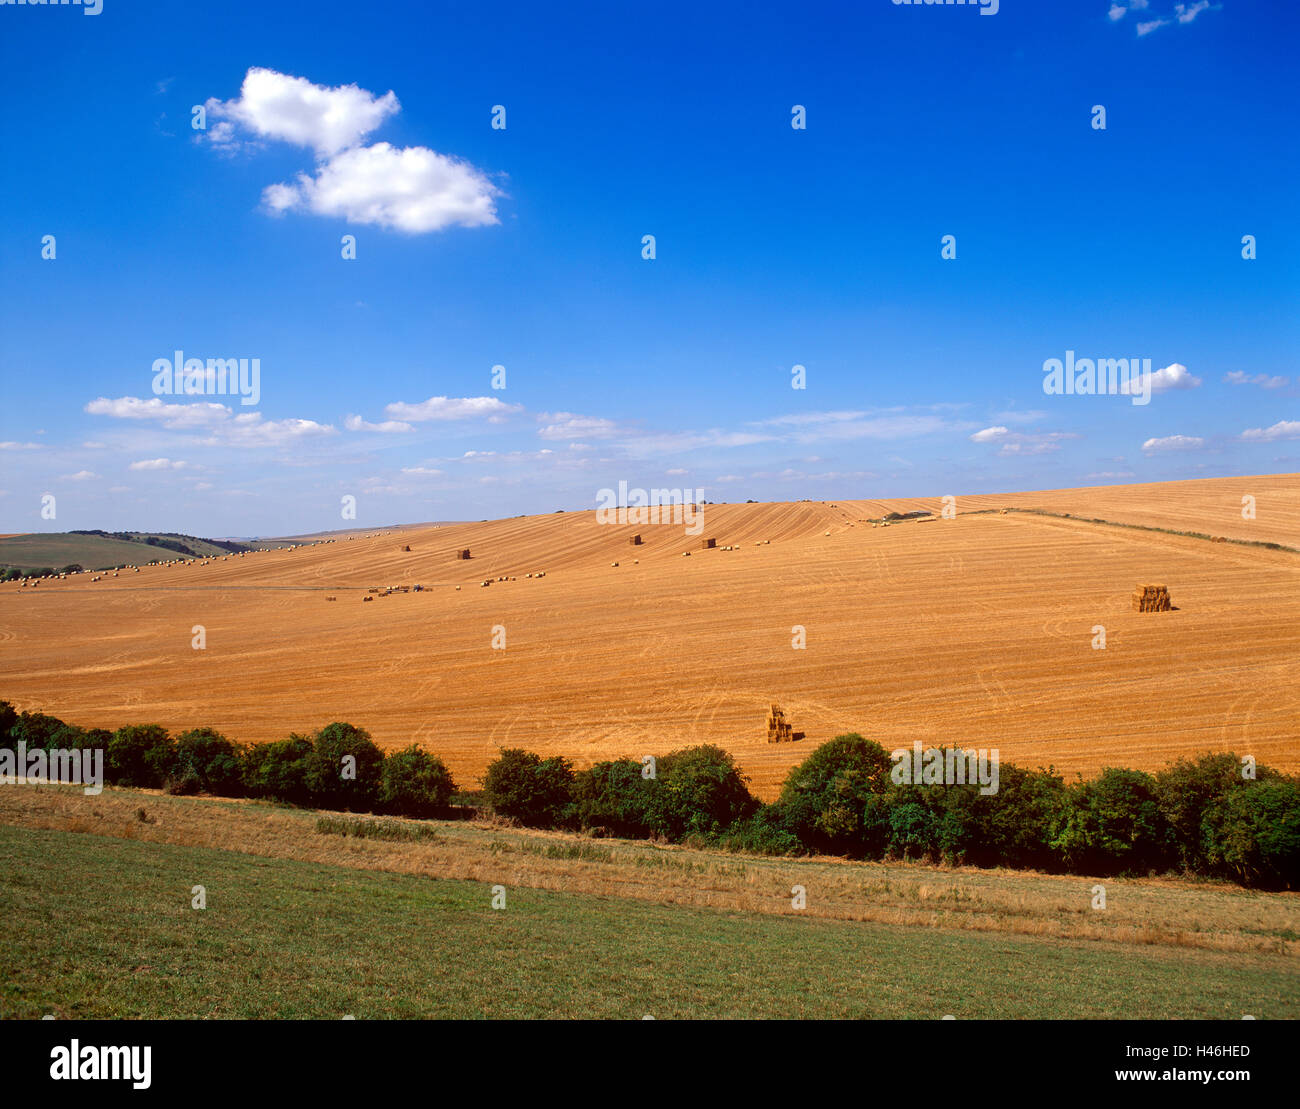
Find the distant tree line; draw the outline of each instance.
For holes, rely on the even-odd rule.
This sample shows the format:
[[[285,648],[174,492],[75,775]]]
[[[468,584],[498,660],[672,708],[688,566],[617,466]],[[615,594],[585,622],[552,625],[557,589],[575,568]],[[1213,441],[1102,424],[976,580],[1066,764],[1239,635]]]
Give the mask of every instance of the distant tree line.
[[[196,557],[203,557],[203,552],[195,549],[187,544],[187,540],[191,543],[204,543],[230,553],[240,553],[254,549],[247,544],[231,541],[200,538],[179,533],[144,534],[128,532],[112,532],[96,529],[77,529],[68,534],[89,535],[130,542],[141,542],[145,544]]]
[[[775,855],[830,854],[856,859],[896,859],[1095,875],[1181,874],[1229,879],[1248,887],[1300,889],[1300,779],[1259,765],[1250,779],[1232,752],[1179,759],[1157,773],[1110,767],[1095,778],[1068,783],[1051,768],[1032,770],[1001,763],[997,794],[983,795],[975,785],[897,785],[891,780],[892,759],[881,744],[851,732],[823,744],[791,770],[776,801],[765,804],[753,796],[729,752],[710,745],[683,748],[653,760],[616,759],[576,771],[568,759],[507,748],[487,767],[481,798],[490,812],[528,826]],[[173,737],[157,724],[86,730],[41,713],[19,712],[0,700],[0,747],[104,748],[106,784],[262,798],[318,808],[424,817],[446,816],[457,787],[442,760],[417,744],[385,754],[365,731],[343,722],[271,743],[240,745],[205,727]]]

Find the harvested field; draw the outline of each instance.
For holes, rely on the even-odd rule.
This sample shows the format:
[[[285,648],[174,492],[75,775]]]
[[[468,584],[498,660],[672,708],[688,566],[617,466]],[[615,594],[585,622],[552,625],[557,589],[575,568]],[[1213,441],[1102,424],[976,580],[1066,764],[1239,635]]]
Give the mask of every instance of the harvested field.
[[[893,748],[918,740],[998,748],[1004,760],[1088,774],[1110,764],[1155,769],[1178,755],[1229,748],[1290,771],[1300,770],[1300,554],[998,509],[1018,505],[1300,545],[1300,478],[1282,475],[1132,487],[959,498],[956,520],[897,521],[887,532],[847,524],[939,505],[937,498],[874,502],[710,505],[703,510],[709,532],[737,548],[732,557],[681,558],[702,543],[679,525],[597,525],[593,511],[402,530],[414,551],[401,551],[383,533],[222,561],[154,567],[97,582],[84,575],[28,589],[0,584],[0,696],[90,727],[154,721],[176,729],[206,724],[242,740],[271,740],[341,718],[368,729],[383,746],[422,741],[443,756],[460,781],[472,785],[500,746],[522,746],[587,762],[710,741],[731,749],[761,795],[772,797],[791,766],[838,732],[857,730]],[[1155,618],[1131,610],[1134,583],[1165,583],[1178,607]],[[774,700],[807,733],[807,742],[768,744],[763,721]],[[424,585],[369,611],[357,602],[375,582]],[[610,566],[638,532],[645,538],[635,573]],[[1239,519],[1245,492],[1257,497],[1257,522]],[[509,650],[491,650],[492,627],[507,627]],[[205,625],[207,650],[190,648],[194,624]],[[806,628],[807,649],[791,649],[794,625]],[[1107,630],[1106,650],[1090,646],[1098,623]],[[478,552],[468,564],[446,555],[468,547]],[[326,593],[354,603],[319,604]],[[456,590],[489,579],[495,588]]]

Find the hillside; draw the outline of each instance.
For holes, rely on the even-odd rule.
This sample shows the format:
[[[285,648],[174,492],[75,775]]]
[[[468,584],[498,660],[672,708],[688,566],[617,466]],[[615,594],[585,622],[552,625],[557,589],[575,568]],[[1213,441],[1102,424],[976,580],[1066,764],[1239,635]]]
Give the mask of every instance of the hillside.
[[[48,567],[57,569],[70,564],[78,564],[89,571],[125,565],[145,564],[152,560],[216,556],[264,545],[281,546],[282,540],[267,544],[247,544],[207,539],[170,533],[150,533],[140,532],[114,533],[75,531],[58,533],[28,533],[0,537],[0,568],[14,567],[24,571]],[[174,549],[177,543],[189,549],[190,554]]]
[[[0,664],[6,676],[2,696],[92,727],[151,721],[176,729],[208,724],[242,740],[269,740],[339,718],[367,728],[385,746],[420,740],[445,758],[458,778],[470,785],[501,746],[521,746],[587,762],[710,741],[729,748],[765,797],[815,745],[843,731],[858,730],[893,748],[918,740],[999,749],[1004,760],[1090,773],[1110,764],[1154,769],[1178,754],[1229,748],[1287,770],[1300,770],[1300,554],[998,509],[1007,504],[1300,546],[1300,483],[1294,474],[957,499],[957,519],[940,520],[938,498],[869,502],[708,505],[702,536],[685,536],[680,525],[598,525],[592,511],[365,533],[309,546],[154,567],[93,583],[87,574],[30,588],[0,585]],[[1132,613],[1129,593],[1142,581],[1168,584],[1175,612]],[[774,700],[806,740],[769,746],[763,718]],[[935,517],[872,529],[869,517],[921,509]],[[369,588],[420,583],[425,590],[362,601]],[[1257,522],[1239,517],[1244,492],[1257,498]],[[206,629],[206,650],[190,648],[195,624]],[[1106,627],[1106,650],[1092,649],[1096,625]],[[705,535],[736,550],[699,550]],[[496,627],[505,627],[506,650],[491,647]],[[806,649],[791,647],[796,625],[806,632]]]

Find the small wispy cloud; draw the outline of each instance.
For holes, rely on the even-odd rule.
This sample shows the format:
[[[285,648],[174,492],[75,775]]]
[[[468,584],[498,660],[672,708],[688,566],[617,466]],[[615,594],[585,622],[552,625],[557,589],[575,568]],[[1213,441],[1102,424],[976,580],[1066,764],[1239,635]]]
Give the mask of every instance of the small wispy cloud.
[[[344,425],[346,429],[352,431],[366,431],[382,433],[401,433],[415,431],[413,425],[404,421],[392,420],[373,423],[365,421],[358,415],[349,415],[345,416]]]
[[[1241,440],[1251,442],[1270,442],[1300,438],[1300,421],[1290,421],[1284,420],[1276,423],[1267,428],[1257,428],[1244,431],[1240,436]]]
[[[1137,22],[1136,33],[1138,37],[1143,37],[1165,26],[1191,24],[1205,11],[1218,9],[1219,5],[1212,5],[1209,0],[1193,0],[1193,2],[1174,3],[1172,12],[1166,15],[1157,15],[1150,19]],[[1117,0],[1113,0],[1107,14],[1109,20],[1114,23],[1123,19],[1127,11],[1145,11],[1149,9],[1149,0],[1128,0],[1126,5]]]
[[[1150,438],[1142,444],[1142,451],[1148,455],[1152,454],[1185,451],[1195,451],[1203,448],[1206,442],[1203,438],[1180,435],[1174,435],[1166,437]]]
[[[1236,385],[1255,385],[1265,389],[1275,390],[1284,388],[1290,384],[1290,379],[1284,376],[1262,374],[1249,375],[1241,371],[1230,371],[1224,375],[1222,380],[1226,383]]]
[[[172,471],[190,468],[189,463],[181,460],[173,460],[164,457],[137,461],[129,464],[128,469],[134,471]]]
[[[1041,455],[1059,451],[1061,442],[1082,438],[1079,434],[1071,432],[1022,433],[1012,431],[1005,426],[995,425],[976,432],[969,437],[971,442],[982,444],[999,444],[998,454],[1005,457]]]
[[[523,411],[523,405],[506,404],[497,398],[488,396],[457,398],[442,396],[434,396],[417,403],[396,402],[385,405],[385,413],[396,421],[415,423],[435,421],[453,421],[483,419],[490,423],[500,423],[509,416]]]

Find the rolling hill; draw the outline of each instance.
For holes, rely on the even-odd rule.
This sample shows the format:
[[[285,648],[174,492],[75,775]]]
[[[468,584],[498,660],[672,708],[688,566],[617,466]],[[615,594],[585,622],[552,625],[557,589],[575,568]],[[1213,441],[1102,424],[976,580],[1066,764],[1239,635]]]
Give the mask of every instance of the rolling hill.
[[[701,536],[684,535],[682,525],[600,525],[590,511],[354,534],[311,545],[150,567],[92,583],[88,574],[29,587],[0,585],[0,697],[92,727],[154,721],[175,729],[208,724],[240,740],[269,740],[339,719],[364,727],[385,747],[421,740],[469,786],[503,745],[589,761],[712,741],[731,750],[761,796],[774,796],[788,770],[823,740],[853,729],[894,748],[920,741],[999,749],[1003,760],[1089,774],[1108,764],[1154,769],[1180,754],[1227,748],[1293,772],[1300,769],[1300,554],[1143,528],[1166,528],[1300,546],[1300,478],[1271,476],[957,499],[957,518],[942,519],[940,499],[708,505]],[[1176,611],[1138,614],[1129,607],[1135,583],[1167,583]],[[769,703],[779,702],[804,742],[767,745],[764,720]],[[871,518],[920,509],[935,515],[873,529]],[[379,596],[366,590],[417,582],[423,591]],[[1256,497],[1257,520],[1240,517],[1244,494]],[[205,650],[190,647],[196,625],[204,627]],[[1115,527],[1077,519],[1082,515],[1138,526]],[[1106,649],[1093,648],[1097,626],[1106,628]]]

